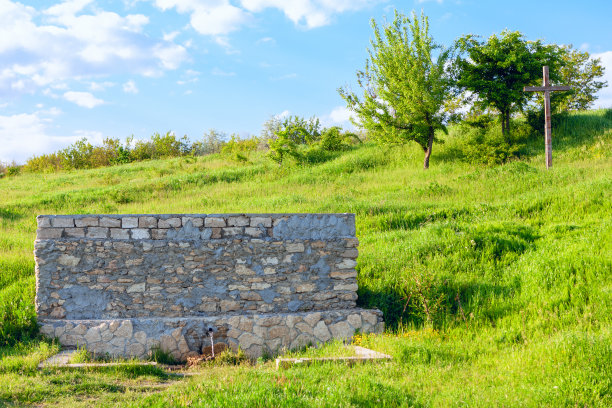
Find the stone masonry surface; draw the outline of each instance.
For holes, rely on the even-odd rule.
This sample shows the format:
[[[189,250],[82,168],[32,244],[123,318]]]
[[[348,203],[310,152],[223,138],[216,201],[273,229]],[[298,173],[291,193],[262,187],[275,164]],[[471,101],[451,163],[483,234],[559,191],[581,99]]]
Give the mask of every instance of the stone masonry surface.
[[[354,331],[379,332],[384,328],[380,311],[356,309],[356,260],[358,253],[353,214],[180,214],[176,215],[47,215],[38,217],[38,230],[35,248],[37,287],[36,307],[41,330],[68,346],[83,345],[92,351],[114,355],[145,357],[155,346],[170,352],[179,360],[196,353],[207,344],[207,328],[214,329],[216,339],[234,348],[240,347],[253,357],[310,343],[315,344],[335,338],[349,339]]]

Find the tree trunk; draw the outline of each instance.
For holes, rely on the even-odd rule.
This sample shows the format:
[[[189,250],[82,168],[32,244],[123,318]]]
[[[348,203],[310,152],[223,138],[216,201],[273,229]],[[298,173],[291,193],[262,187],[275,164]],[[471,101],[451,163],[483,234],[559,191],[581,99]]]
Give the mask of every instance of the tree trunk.
[[[424,168],[426,171],[429,167],[429,161],[432,150],[433,141],[434,137],[434,128],[430,125],[428,132],[428,142],[426,150],[425,148]]]
[[[500,110],[501,117],[500,118],[502,126],[502,135],[506,141],[508,136],[510,128],[510,109],[506,109],[504,110]]]

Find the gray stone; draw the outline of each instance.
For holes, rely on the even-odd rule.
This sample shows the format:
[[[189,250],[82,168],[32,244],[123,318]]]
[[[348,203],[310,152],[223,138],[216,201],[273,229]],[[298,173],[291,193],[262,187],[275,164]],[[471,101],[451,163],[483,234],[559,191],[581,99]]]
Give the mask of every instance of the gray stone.
[[[51,223],[52,227],[59,228],[70,228],[75,227],[74,220],[73,218],[68,218],[60,217],[62,218],[57,217],[59,218],[53,218],[51,219]]]
[[[144,282],[136,284],[135,284],[128,287],[127,289],[127,293],[144,292],[146,287],[146,283]]]
[[[357,283],[350,283],[346,284],[338,284],[334,285],[334,290],[343,291],[357,291],[358,287]]]
[[[51,227],[51,223],[50,218],[42,216],[38,216],[37,219],[37,227],[40,228],[49,228]]]
[[[100,329],[97,327],[92,327],[86,332],[85,337],[85,339],[89,345],[89,343],[94,343],[102,340],[102,338],[100,334]]]
[[[121,228],[121,220],[117,218],[105,217],[101,217],[99,221],[99,225],[100,227],[104,227]]]
[[[77,238],[81,238],[85,237],[85,229],[83,228],[64,228],[64,233],[66,237]]]
[[[254,344],[259,345],[263,345],[263,339],[251,333],[243,333],[238,339],[239,344],[241,348],[246,349],[250,347]]]
[[[287,252],[294,253],[300,252],[304,252],[305,248],[303,243],[289,243],[291,244],[286,244],[286,248]]]
[[[351,339],[354,333],[354,329],[345,321],[343,321],[330,325],[331,334],[332,334],[334,338],[347,340]]]
[[[227,224],[230,227],[239,227],[248,226],[250,222],[249,218],[248,218],[244,216],[240,216],[236,217],[228,217]]]
[[[120,228],[110,228],[110,237],[113,239],[130,239],[129,230]]]
[[[62,228],[39,228],[37,231],[37,239],[54,239],[59,238],[62,236],[64,229]]]
[[[339,269],[347,269],[354,268],[357,264],[355,260],[354,259],[344,258],[341,263],[336,264],[336,267]]]
[[[109,228],[103,227],[89,227],[87,230],[87,235],[85,235],[89,238],[97,238],[95,239],[103,238],[107,238],[109,233]]]
[[[115,331],[114,333],[115,337],[120,337],[124,338],[129,339],[132,337],[133,330],[133,326],[131,321],[129,320],[124,320],[121,324]]]
[[[162,229],[173,228],[177,228],[181,227],[181,219],[177,217],[173,217],[173,218],[164,219],[160,219],[158,223],[158,228]]]
[[[204,224],[204,219],[200,217],[182,217],[181,219],[182,221],[182,225],[184,226],[188,224],[186,223],[191,223],[192,227],[198,228],[202,227]]]
[[[138,226],[138,217],[124,217],[121,219],[122,225],[121,223],[122,228],[137,228]]]
[[[272,227],[272,222],[271,217],[251,217],[250,222],[250,226],[253,227],[258,227],[262,226],[267,228]]]
[[[156,217],[150,216],[142,216],[138,217],[138,228],[157,228],[158,224],[158,221]]]
[[[226,223],[224,219],[222,218],[207,217],[206,219],[205,217],[204,223],[205,227],[225,227]]]
[[[79,263],[81,259],[81,258],[65,254],[62,254],[64,255],[60,255],[57,259],[57,262],[61,265],[73,267],[76,267]]]
[[[132,239],[150,239],[149,229],[144,229],[136,228],[130,230],[131,232]]]
[[[96,227],[99,225],[99,221],[98,217],[84,217],[82,218],[77,218],[74,220],[76,228],[77,227]]]
[[[326,342],[331,339],[331,334],[327,326],[324,321],[319,321],[315,326],[313,330],[313,333],[315,337],[319,340],[323,342]]]

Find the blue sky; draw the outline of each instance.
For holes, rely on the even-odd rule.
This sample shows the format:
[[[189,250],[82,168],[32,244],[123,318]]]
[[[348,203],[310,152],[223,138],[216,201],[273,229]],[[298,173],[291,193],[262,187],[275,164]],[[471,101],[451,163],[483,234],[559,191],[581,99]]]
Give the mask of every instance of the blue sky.
[[[403,1],[349,0],[57,0],[25,1],[0,0],[0,162],[23,162],[33,155],[52,152],[84,137],[98,144],[105,137],[125,138],[132,135],[143,140],[155,132],[172,131],[179,136],[186,134],[195,141],[212,128],[228,133],[259,134],[262,124],[273,115],[317,116],[327,125],[348,125],[349,114],[336,90],[347,85],[356,89],[355,71],[363,68],[371,34],[370,19],[392,18],[394,8],[406,13],[423,10],[430,20],[430,32],[439,43],[449,44],[460,35],[471,33],[487,37],[506,28],[523,32],[528,38],[561,44],[571,44],[601,58],[607,69],[606,77],[611,86],[600,93],[599,106],[612,108],[612,0],[557,1],[409,0]]]

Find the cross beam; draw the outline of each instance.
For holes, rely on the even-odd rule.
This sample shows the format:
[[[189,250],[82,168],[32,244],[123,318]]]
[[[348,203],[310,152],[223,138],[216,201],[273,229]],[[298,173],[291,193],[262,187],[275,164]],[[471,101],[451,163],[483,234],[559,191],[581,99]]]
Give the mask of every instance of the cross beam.
[[[545,142],[546,168],[549,169],[552,165],[552,142],[551,119],[550,92],[555,91],[568,91],[572,89],[570,86],[551,86],[549,82],[549,66],[543,66],[543,86],[532,86],[524,87],[524,91],[529,92],[544,92],[545,123]]]

